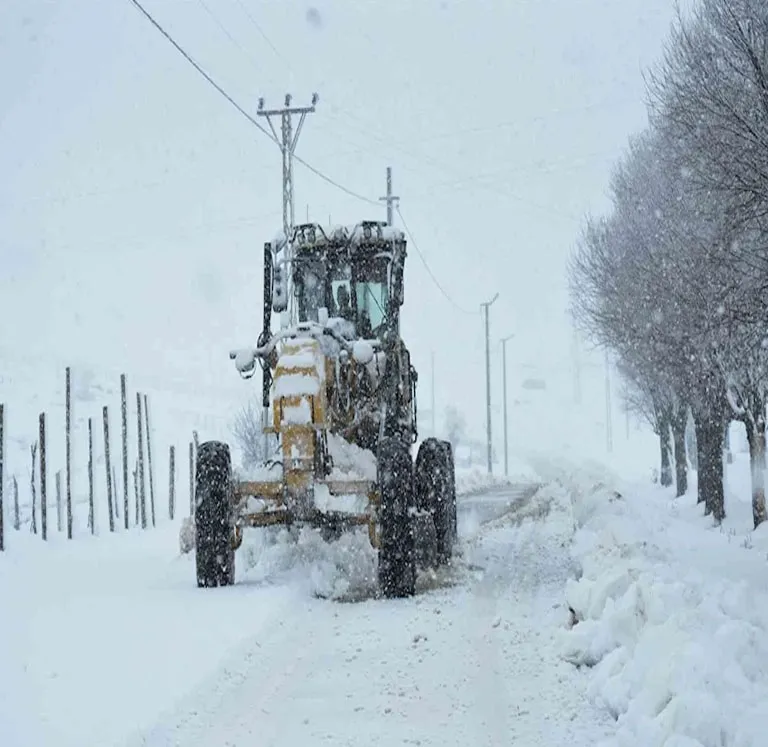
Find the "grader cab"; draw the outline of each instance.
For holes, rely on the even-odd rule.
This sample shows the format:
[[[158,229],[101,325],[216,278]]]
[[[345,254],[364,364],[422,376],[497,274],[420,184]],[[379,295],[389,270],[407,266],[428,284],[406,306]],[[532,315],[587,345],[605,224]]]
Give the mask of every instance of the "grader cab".
[[[266,460],[259,470],[243,478],[234,476],[228,445],[211,441],[199,445],[196,474],[195,539],[198,587],[234,584],[235,553],[242,541],[244,528],[279,524],[312,526],[332,536],[347,530],[366,528],[372,545],[378,550],[380,590],[387,596],[413,595],[418,568],[449,563],[456,535],[455,468],[449,443],[431,438],[420,443],[415,463],[411,455],[416,439],[416,373],[399,332],[406,244],[403,234],[384,223],[367,222],[327,231],[315,224],[297,225],[290,234],[264,246],[264,326],[256,346],[229,353],[242,377],[249,378],[261,367]],[[279,324],[273,325],[273,312],[279,316]]]

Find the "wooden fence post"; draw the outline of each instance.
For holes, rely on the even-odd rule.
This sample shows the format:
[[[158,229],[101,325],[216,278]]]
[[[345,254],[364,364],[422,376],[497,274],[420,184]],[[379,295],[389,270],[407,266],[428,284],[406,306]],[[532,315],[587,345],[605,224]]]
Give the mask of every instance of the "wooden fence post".
[[[20,529],[20,512],[19,501],[18,484],[16,476],[14,474],[13,480],[14,502],[14,529],[18,532]]]
[[[55,474],[56,503],[57,517],[57,531],[60,532],[63,530],[63,510],[61,494],[61,472],[59,469]]]
[[[169,516],[170,520],[174,520],[175,500],[175,448],[172,444],[169,449]]]
[[[37,534],[36,501],[36,483],[35,479],[36,473],[36,458],[38,443],[36,442],[30,446],[31,456],[31,495],[32,499],[31,518],[31,530],[33,534]]]
[[[112,483],[113,487],[114,499],[115,517],[117,521],[115,526],[119,525],[120,513],[119,507],[120,503],[119,498],[119,494],[117,476],[116,470],[114,465],[112,465]]]
[[[67,366],[66,371],[66,494],[67,516],[67,537],[71,540],[73,536],[73,519],[71,471],[71,368]]]
[[[156,526],[155,504],[154,493],[154,487],[152,463],[152,457],[151,440],[148,398],[146,394],[144,396],[144,411],[146,431],[148,468],[149,479],[150,507],[152,526]]]
[[[88,469],[89,493],[89,513],[88,524],[92,535],[95,535],[95,516],[94,493],[93,451],[93,419],[89,417],[88,422],[88,436],[89,446]]]
[[[136,396],[137,400],[137,424],[138,446],[138,463],[139,493],[141,517],[141,525],[142,529],[147,529],[146,504],[145,482],[144,465],[143,440],[142,409],[142,405],[141,394],[137,392]]]
[[[122,463],[124,524],[125,530],[129,529],[129,498],[128,475],[128,431],[127,402],[126,375],[121,373],[121,404],[122,426]]]
[[[103,422],[104,442],[105,464],[107,491],[109,522],[110,532],[115,532],[115,522],[113,502],[112,475],[110,455],[109,423],[108,418],[108,407],[103,405]]]
[[[137,526],[138,524],[140,513],[140,505],[138,473],[138,461],[132,473],[134,482],[135,503],[136,517],[136,521],[135,525]]]
[[[40,460],[40,486],[41,508],[41,525],[42,539],[47,541],[47,472],[46,449],[46,434],[45,413],[40,413],[39,418],[39,438]]]

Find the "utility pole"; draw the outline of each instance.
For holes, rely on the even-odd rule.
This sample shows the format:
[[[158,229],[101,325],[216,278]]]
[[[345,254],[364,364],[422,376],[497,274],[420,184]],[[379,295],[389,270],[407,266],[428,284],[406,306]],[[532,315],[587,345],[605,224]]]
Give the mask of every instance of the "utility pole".
[[[378,198],[382,201],[386,202],[387,212],[387,223],[391,226],[393,225],[394,211],[394,206],[399,202],[399,197],[394,195],[393,196],[392,175],[392,168],[387,166],[386,173],[386,187],[387,189],[386,196]]]
[[[605,383],[606,421],[606,444],[608,453],[612,453],[613,444],[611,394],[609,356],[607,348],[605,350]]]
[[[298,107],[291,107],[292,96],[288,92],[285,96],[284,108],[274,109],[265,109],[265,102],[263,97],[259,98],[257,114],[266,118],[275,140],[281,150],[282,156],[283,178],[283,229],[287,238],[294,222],[293,158],[301,131],[307,115],[314,112],[319,99],[318,93],[313,93],[310,106]],[[272,118],[280,116],[281,122],[279,137]],[[299,116],[299,121],[294,134],[292,118],[293,114]]]
[[[504,473],[506,478],[508,475],[508,416],[507,393],[507,378],[506,355],[506,344],[508,340],[515,336],[511,334],[501,339],[502,347],[503,388],[503,420],[504,442]]]
[[[490,301],[482,303],[481,306],[485,311],[485,330],[486,352],[486,409],[487,431],[487,462],[488,474],[491,475],[493,471],[492,460],[492,435],[491,412],[491,399],[490,352],[489,310],[489,308],[497,299],[499,295],[497,292]]]

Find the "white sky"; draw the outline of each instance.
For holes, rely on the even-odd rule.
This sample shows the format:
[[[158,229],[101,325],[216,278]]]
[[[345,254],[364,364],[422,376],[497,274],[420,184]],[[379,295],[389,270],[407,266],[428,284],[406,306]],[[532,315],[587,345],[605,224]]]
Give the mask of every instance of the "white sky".
[[[290,90],[297,104],[319,92],[318,112],[306,120],[299,155],[345,186],[375,199],[384,192],[385,166],[392,165],[403,214],[431,268],[453,299],[475,315],[458,312],[433,284],[412,248],[407,266],[403,332],[422,377],[421,406],[429,405],[429,354],[436,356],[438,409],[456,402],[479,433],[484,419],[484,352],[479,303],[500,292],[492,313],[495,400],[500,391],[500,336],[515,333],[507,348],[511,387],[533,366],[570,388],[571,334],[565,316],[565,262],[586,210],[603,210],[610,169],[631,133],[644,126],[642,69],[657,59],[672,15],[672,0],[328,0],[311,4],[286,0],[206,0],[210,14],[199,0],[144,0],[146,7],[242,105],[254,112],[259,95],[276,106]],[[280,151],[218,96],[127,0],[3,0],[0,9],[0,362],[44,354],[55,366],[65,361],[187,378],[196,385],[243,392],[227,350],[254,341],[261,326],[261,247],[281,226]],[[342,194],[296,164],[296,216],[337,223],[384,217],[384,211]]]

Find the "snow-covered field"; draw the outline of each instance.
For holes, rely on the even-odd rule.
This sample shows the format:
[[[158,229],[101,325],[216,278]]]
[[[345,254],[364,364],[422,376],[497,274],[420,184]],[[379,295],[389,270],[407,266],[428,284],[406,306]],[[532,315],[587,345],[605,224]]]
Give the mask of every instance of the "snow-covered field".
[[[421,578],[415,599],[392,601],[375,598],[375,557],[362,534],[325,545],[312,532],[254,531],[238,554],[237,586],[206,591],[195,589],[192,557],[178,555],[178,522],[162,520],[156,530],[64,540],[56,533],[47,545],[25,532],[9,532],[9,549],[0,559],[0,597],[5,611],[0,624],[0,720],[3,746],[296,744],[587,745],[654,747],[759,747],[768,731],[768,559],[768,532],[750,532],[746,462],[740,454],[729,472],[729,519],[715,530],[689,496],[675,501],[670,490],[619,480],[600,467],[541,458],[519,467],[515,485],[483,484],[478,474],[461,475],[460,551],[452,570]]]

